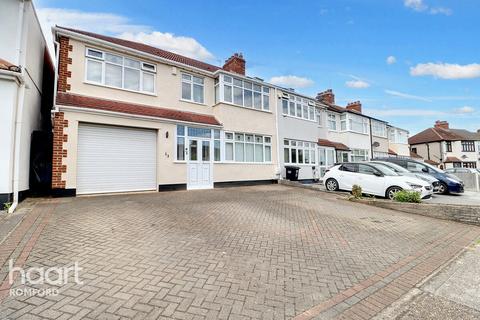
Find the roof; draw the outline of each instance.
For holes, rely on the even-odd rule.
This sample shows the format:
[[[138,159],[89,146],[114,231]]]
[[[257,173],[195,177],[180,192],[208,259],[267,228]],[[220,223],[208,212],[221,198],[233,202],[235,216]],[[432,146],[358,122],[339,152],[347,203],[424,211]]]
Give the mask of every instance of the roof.
[[[102,99],[67,93],[58,93],[56,101],[57,105],[70,106],[114,112],[136,115],[153,117],[188,122],[212,125],[222,125],[214,116],[181,111],[165,108],[153,107],[137,104]]]
[[[197,60],[151,46],[141,43],[122,39],[98,34],[94,33],[65,27],[57,26],[57,28],[80,34],[86,36],[120,45],[126,47],[163,58],[169,60],[186,65],[207,71],[212,72],[222,69],[222,68]]]
[[[436,162],[432,160],[427,160],[429,159],[425,160],[424,161],[424,162],[429,164],[432,165],[437,166],[441,163]]]
[[[340,106],[323,101],[318,101],[321,103],[327,106],[327,110],[334,111],[332,112],[344,113],[346,112],[359,115],[367,118],[375,120],[381,122],[387,123],[387,121],[382,120],[369,116],[357,111],[352,109],[348,109],[345,107]]]
[[[1,58],[0,59],[0,69],[5,70],[13,71],[15,72],[19,72],[21,71],[20,67],[17,66]]]
[[[393,155],[398,155],[394,150],[390,149],[388,149],[388,154]]]
[[[337,150],[341,150],[350,151],[350,150],[346,145],[341,143],[335,142],[325,139],[318,139],[318,140],[317,144],[321,146],[330,147],[332,147],[336,149]]]
[[[416,153],[411,151],[410,153],[410,157],[412,158],[416,158],[423,159],[421,156]]]
[[[444,162],[447,163],[458,162],[462,162],[461,160],[456,157],[447,157]]]
[[[433,128],[429,128],[409,138],[409,144],[413,145],[418,144],[431,142],[448,141],[471,140],[480,140],[480,133],[476,133],[461,129],[447,129],[435,127]]]

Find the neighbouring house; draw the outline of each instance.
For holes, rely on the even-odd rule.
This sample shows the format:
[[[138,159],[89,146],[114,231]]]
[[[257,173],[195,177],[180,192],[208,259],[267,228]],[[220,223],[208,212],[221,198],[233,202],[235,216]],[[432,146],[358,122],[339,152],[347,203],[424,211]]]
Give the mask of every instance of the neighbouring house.
[[[408,139],[409,139],[409,131],[390,125],[387,126],[388,134],[389,154],[394,156],[403,157],[410,157],[410,151]]]
[[[328,131],[326,139],[330,142],[324,142],[323,144],[341,143],[339,148],[335,148],[336,162],[361,161],[365,161],[369,160],[373,157],[385,157],[389,155],[389,144],[387,132],[387,122],[362,114],[362,104],[358,101],[350,103],[344,108],[335,104],[335,96],[331,89],[317,94],[317,100],[327,106],[326,111],[326,126]],[[342,146],[347,146],[347,150]]]
[[[235,54],[219,67],[140,43],[62,27],[53,28],[59,51],[58,86],[54,115],[54,153],[52,185],[56,195],[88,194],[132,191],[212,188],[239,184],[273,183],[279,178],[275,97],[276,88],[260,79],[247,76],[244,56]]]
[[[39,152],[44,152],[42,167],[48,166],[49,161],[45,160],[51,152],[48,140],[48,134],[51,130],[50,111],[52,106],[54,77],[54,68],[32,1],[8,0],[2,0],[0,15],[0,21],[2,32],[2,40],[0,44],[0,147],[1,151],[0,156],[0,209],[3,209],[4,203],[12,203],[10,210],[14,210],[18,202],[22,200],[31,190],[31,181],[36,179],[35,174],[31,169],[31,163],[37,163]],[[37,139],[35,144],[31,143],[34,133],[44,131],[45,140]]]
[[[441,166],[445,169],[455,167],[476,168],[480,168],[480,130],[476,132],[472,132],[462,129],[456,129],[450,128],[448,121],[436,121],[433,127],[425,130],[409,138],[409,142],[412,153],[417,154],[427,162]]]

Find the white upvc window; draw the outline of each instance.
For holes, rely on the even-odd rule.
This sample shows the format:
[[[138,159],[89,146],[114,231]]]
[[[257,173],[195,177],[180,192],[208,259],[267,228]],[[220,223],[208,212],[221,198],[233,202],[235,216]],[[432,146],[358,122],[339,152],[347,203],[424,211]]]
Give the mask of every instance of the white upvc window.
[[[185,73],[182,73],[182,100],[186,100],[189,101],[204,104],[204,78]]]
[[[368,134],[369,121],[367,118],[357,115],[352,114],[348,114],[348,130],[351,131],[364,134]]]
[[[199,138],[208,139],[212,140],[213,144],[213,158],[215,162],[221,162],[221,132],[219,129],[215,129],[195,127],[189,127],[182,125],[176,125],[175,158],[176,161],[186,161],[186,150],[187,140],[190,138]]]
[[[369,150],[367,149],[352,149],[351,156],[352,162],[367,161],[369,160]]]
[[[346,115],[345,113],[340,115],[340,130],[342,131],[346,131],[348,130],[347,123],[347,113]]]
[[[316,143],[312,142],[303,141],[287,139],[284,139],[283,143],[284,157],[284,164],[316,164]]]
[[[394,143],[403,144],[408,144],[408,131],[396,128],[390,128],[389,133],[389,138],[390,142]]]
[[[328,120],[327,118],[328,125],[328,129],[336,131],[337,129],[337,115],[333,113],[328,113]]]
[[[272,163],[272,140],[270,136],[235,132],[225,132],[225,136],[224,140],[225,146],[225,161],[228,162],[262,163]]]
[[[313,100],[309,100],[301,97],[290,94],[288,94],[288,98],[282,98],[282,111],[283,115],[294,117],[311,121],[316,121],[315,114],[315,104]]]
[[[217,88],[218,88],[219,101],[229,103],[243,107],[266,111],[270,111],[270,87],[264,86],[252,81],[242,80],[242,79],[222,74],[220,77],[220,82]]]
[[[156,65],[132,59],[116,54],[90,48],[86,48],[86,58],[85,79],[87,83],[102,85],[110,87],[151,94],[155,94]]]
[[[372,120],[372,135],[386,138],[387,136],[387,128],[386,123],[374,120]]]

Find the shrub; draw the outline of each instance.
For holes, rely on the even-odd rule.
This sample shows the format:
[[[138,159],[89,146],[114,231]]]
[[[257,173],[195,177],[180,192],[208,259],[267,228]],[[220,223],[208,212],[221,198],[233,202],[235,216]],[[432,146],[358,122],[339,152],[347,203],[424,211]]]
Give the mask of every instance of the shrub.
[[[420,203],[421,201],[421,195],[420,193],[416,191],[403,190],[398,192],[394,195],[394,201],[400,202],[411,203]]]
[[[361,186],[357,185],[353,185],[352,188],[352,195],[354,199],[361,199],[362,197],[362,190]]]

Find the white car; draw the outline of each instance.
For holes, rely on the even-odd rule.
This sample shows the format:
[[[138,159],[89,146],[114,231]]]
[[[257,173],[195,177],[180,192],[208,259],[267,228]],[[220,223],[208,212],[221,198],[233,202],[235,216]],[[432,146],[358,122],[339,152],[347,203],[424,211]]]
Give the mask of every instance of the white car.
[[[328,191],[333,191],[342,190],[351,191],[353,185],[359,185],[362,189],[363,193],[392,199],[397,192],[403,190],[408,190],[420,192],[422,199],[430,198],[433,193],[433,187],[426,181],[413,177],[402,176],[384,166],[377,166],[367,163],[342,163],[331,168],[325,173],[324,180],[325,186]]]

